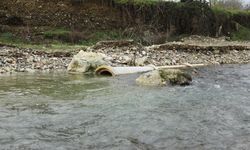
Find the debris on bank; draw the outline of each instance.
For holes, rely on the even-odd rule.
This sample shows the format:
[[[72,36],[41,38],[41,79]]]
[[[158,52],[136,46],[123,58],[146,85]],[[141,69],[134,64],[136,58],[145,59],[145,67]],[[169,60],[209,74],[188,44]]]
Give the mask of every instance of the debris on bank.
[[[178,65],[186,63],[193,64],[235,64],[250,63],[250,46],[240,45],[230,45],[230,43],[223,45],[202,45],[184,44],[180,42],[173,43],[169,43],[158,45],[147,46],[143,46],[137,43],[132,44],[129,40],[127,44],[124,41],[121,45],[120,42],[116,43],[107,41],[105,42],[101,42],[94,46],[87,48],[87,52],[96,52],[105,54],[109,57],[111,61],[113,66],[143,66],[151,64],[155,66]]]
[[[0,74],[3,73],[25,72],[31,72],[31,73],[39,70],[44,71],[65,70],[67,67],[72,58],[72,54],[67,52],[58,52],[50,53],[42,51],[38,51],[31,49],[21,48],[6,46],[0,46]]]
[[[114,67],[149,66],[147,65],[160,66],[168,66],[188,64],[204,64],[208,65],[213,64],[235,64],[250,63],[250,47],[245,45],[230,45],[230,43],[218,45],[198,45],[181,43],[181,42],[161,44],[162,45],[143,46],[130,40],[123,40],[119,41],[104,41],[100,42],[95,45],[81,50],[78,55],[72,55],[76,52],[54,52],[52,53],[30,49],[0,45],[0,73],[13,72],[32,72],[40,70],[41,71],[68,70],[71,72],[78,72],[82,73],[94,70],[102,65],[106,65]],[[85,59],[91,60],[90,64]]]

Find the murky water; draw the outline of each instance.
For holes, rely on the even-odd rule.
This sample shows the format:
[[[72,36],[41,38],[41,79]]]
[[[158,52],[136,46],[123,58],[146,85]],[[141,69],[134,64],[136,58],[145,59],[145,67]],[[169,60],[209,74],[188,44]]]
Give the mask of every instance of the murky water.
[[[237,149],[248,150],[250,147],[250,65],[235,65],[233,66],[211,67],[199,69],[199,74],[194,79],[193,85],[186,87],[173,87],[151,88],[139,87],[135,85],[134,80],[136,76],[126,76],[115,78],[98,78],[75,75],[69,75],[65,73],[43,74],[23,74],[7,76],[0,76],[0,149],[21,149],[72,150],[83,149],[106,150],[149,150],[182,149],[199,150],[203,149],[212,150],[224,150]]]

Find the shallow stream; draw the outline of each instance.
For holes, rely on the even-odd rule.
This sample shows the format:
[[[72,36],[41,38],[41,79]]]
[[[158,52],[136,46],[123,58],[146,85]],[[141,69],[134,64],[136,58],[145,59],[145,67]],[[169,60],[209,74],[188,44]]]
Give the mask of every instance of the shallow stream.
[[[134,82],[136,75],[124,76],[113,78],[101,78],[78,75],[71,75],[64,73],[26,74],[10,75],[4,75],[0,76],[0,149],[47,150],[76,150],[80,149],[107,150],[152,150],[181,149],[199,150],[203,149],[212,150],[222,150],[239,149],[246,150],[250,148],[250,65],[228,65],[219,67],[210,67],[198,69],[198,74],[194,76],[193,85],[185,87],[168,87],[154,88],[138,87]]]

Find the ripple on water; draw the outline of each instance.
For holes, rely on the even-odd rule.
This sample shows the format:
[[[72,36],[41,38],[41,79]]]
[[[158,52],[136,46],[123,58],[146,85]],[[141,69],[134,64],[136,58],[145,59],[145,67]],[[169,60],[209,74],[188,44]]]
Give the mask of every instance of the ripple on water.
[[[0,77],[0,144],[3,149],[98,149],[106,150],[115,149],[148,149],[152,150],[157,149],[226,149],[248,149],[250,145],[250,103],[249,99],[250,79],[250,65],[229,65],[220,67],[210,67],[198,69],[199,74],[194,77],[194,81],[192,85],[187,87],[171,87],[151,88],[139,87],[135,85],[134,80],[137,75],[125,76],[113,78],[100,78],[78,75],[70,75],[65,73],[47,74],[23,74]]]

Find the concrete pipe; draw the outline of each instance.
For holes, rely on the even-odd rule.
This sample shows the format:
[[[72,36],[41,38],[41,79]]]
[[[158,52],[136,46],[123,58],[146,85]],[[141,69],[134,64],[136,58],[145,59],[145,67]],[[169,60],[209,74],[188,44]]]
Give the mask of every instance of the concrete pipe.
[[[186,63],[186,64],[179,65],[167,66],[157,66],[159,67],[152,66],[134,67],[119,67],[103,66],[99,67],[95,70],[95,74],[97,75],[106,76],[114,76],[128,74],[140,73],[147,72],[154,70],[169,69],[173,69],[188,68],[192,68],[206,66],[205,64],[190,64]]]
[[[116,67],[104,66],[100,66],[102,67],[98,67],[95,71],[96,76],[97,75],[106,76],[114,76],[128,74],[141,73],[151,71],[156,69],[153,67],[148,66],[142,67]]]

